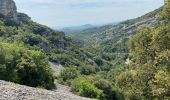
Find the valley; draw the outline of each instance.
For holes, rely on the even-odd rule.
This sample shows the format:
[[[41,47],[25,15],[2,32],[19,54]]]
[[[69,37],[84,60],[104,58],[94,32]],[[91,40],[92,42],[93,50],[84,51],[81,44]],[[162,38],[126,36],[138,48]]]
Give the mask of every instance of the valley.
[[[0,99],[5,100],[63,100],[89,100],[93,99],[102,100],[170,100],[170,94],[170,41],[170,0],[165,0],[163,6],[140,17],[120,22],[97,26],[97,25],[86,24],[81,26],[68,27],[58,30],[51,29],[48,26],[42,25],[34,21],[26,14],[17,11],[17,7],[14,0],[0,0]]]

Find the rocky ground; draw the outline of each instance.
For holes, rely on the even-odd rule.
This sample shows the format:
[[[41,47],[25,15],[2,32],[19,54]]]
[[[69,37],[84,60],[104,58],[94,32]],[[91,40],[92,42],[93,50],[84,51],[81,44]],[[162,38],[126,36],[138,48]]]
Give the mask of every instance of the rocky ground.
[[[59,76],[60,72],[63,68],[64,67],[60,64],[49,62],[49,64],[52,68],[54,72],[54,76],[57,77]]]
[[[34,88],[26,86],[15,84],[13,83],[0,80],[0,100],[90,100],[90,99],[77,96],[68,91],[64,91],[68,89],[70,89],[64,86],[59,86],[58,90],[54,91],[51,91],[43,89]]]
[[[87,98],[81,97],[76,95],[71,92],[70,91],[70,87],[63,85],[57,83],[57,80],[56,83],[57,89],[52,91],[43,89],[35,88],[21,85],[13,83],[0,80],[0,100],[92,100]],[[58,76],[60,71],[63,67],[60,65],[50,62],[49,63],[55,72],[55,75]]]

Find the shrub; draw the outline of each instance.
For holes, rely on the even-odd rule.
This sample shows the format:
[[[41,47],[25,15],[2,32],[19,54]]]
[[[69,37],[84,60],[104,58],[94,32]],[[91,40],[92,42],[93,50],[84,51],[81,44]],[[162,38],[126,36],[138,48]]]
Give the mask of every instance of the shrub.
[[[67,85],[70,85],[72,83],[70,81],[78,77],[79,76],[79,72],[74,68],[64,68],[66,69],[62,69],[60,73],[60,75],[61,81],[66,82]]]
[[[87,97],[100,99],[104,97],[103,91],[97,88],[92,84],[86,80],[84,79],[79,78],[75,80],[74,81],[72,84],[72,91],[76,93],[81,96]]]
[[[108,81],[104,79],[98,78],[100,79],[98,79],[92,83],[99,89],[102,90],[105,95],[105,98],[108,100],[115,100],[116,98],[116,93],[113,89],[112,84]]]
[[[103,61],[100,57],[95,57],[94,59],[95,63],[99,66],[101,66],[105,63]]]
[[[81,66],[79,69],[81,74],[86,75],[95,74],[96,72],[96,67],[94,66]]]
[[[52,70],[48,64],[48,62],[45,55],[42,52],[38,51],[29,50],[29,49],[24,47],[24,46],[16,44],[2,43],[1,41],[0,46],[0,73],[0,79],[2,79],[8,81],[16,82],[17,83],[34,87],[42,87],[48,89],[56,88],[55,87],[54,82],[54,78],[52,72]]]

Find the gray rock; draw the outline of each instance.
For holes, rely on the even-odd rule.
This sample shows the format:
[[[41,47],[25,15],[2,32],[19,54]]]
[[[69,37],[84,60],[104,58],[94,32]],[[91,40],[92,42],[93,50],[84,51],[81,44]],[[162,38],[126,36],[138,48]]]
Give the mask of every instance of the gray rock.
[[[24,13],[17,13],[17,19],[22,22],[26,22],[32,19],[26,14]]]
[[[26,22],[31,20],[31,19],[28,15],[23,13],[19,13],[17,12],[17,8],[15,2],[12,0],[0,0],[0,15],[1,17],[9,19],[15,21],[19,23],[20,22]]]
[[[14,1],[12,0],[0,0],[0,14],[4,16],[13,20],[17,20],[17,8]]]
[[[59,90],[53,91],[46,90],[44,89],[34,88],[26,86],[16,84],[9,82],[1,81],[0,79],[0,100],[92,100],[92,99],[81,97],[75,95],[70,92],[69,93],[69,88],[61,86],[59,86]],[[68,88],[68,92],[67,90]]]

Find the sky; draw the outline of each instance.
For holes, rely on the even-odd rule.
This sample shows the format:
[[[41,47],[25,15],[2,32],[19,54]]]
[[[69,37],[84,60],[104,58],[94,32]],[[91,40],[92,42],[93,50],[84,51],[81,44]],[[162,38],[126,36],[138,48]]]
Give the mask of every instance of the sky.
[[[91,24],[95,25],[99,24],[103,24],[121,21],[138,17],[162,6],[164,0],[13,0],[16,2],[18,9],[19,12],[23,12],[29,15],[32,19],[33,20],[39,23],[52,27],[62,27],[75,26],[87,24]]]

